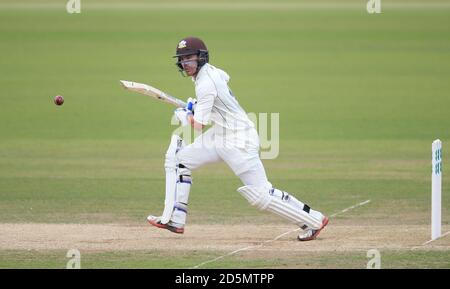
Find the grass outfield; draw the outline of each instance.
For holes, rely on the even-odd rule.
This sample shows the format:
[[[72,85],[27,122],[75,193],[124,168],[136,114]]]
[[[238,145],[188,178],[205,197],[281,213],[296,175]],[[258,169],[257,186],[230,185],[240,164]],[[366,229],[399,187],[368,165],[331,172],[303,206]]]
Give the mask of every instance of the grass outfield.
[[[204,39],[211,52],[211,62],[231,74],[231,88],[247,112],[280,112],[280,153],[277,159],[264,161],[270,182],[329,215],[337,214],[317,241],[305,245],[295,241],[295,232],[276,241],[205,264],[202,268],[366,268],[368,249],[380,249],[383,268],[450,268],[450,235],[426,245],[430,237],[430,202],[431,142],[438,137],[443,141],[443,233],[450,231],[450,179],[446,177],[446,166],[449,162],[450,124],[450,36],[450,7],[443,1],[427,6],[386,3],[380,15],[369,15],[359,1],[347,1],[341,6],[330,2],[254,1],[210,3],[196,1],[189,10],[187,4],[169,5],[162,1],[135,2],[129,6],[116,1],[82,1],[82,14],[69,15],[61,1],[0,1],[0,246],[0,268],[65,268],[67,249],[78,248],[82,252],[82,268],[189,268],[247,246],[256,246],[294,228],[276,217],[253,208],[236,191],[241,183],[223,163],[195,170],[186,235],[180,237],[147,226],[144,220],[148,213],[161,213],[164,200],[164,154],[174,127],[170,125],[171,107],[123,90],[118,83],[119,78],[148,83],[183,99],[194,94],[192,82],[180,76],[171,57],[179,40],[188,35],[196,35]],[[84,224],[87,229],[72,227],[78,234],[72,243],[65,224]],[[56,108],[51,99],[59,93],[65,97],[64,105]],[[367,200],[371,203],[342,213],[344,209]],[[175,249],[153,246],[153,242],[174,244]],[[61,232],[61,241],[53,243],[55,231]],[[105,230],[107,237],[95,234],[95,229]],[[36,231],[23,231],[30,224]],[[130,239],[121,230],[130,232]]]
[[[232,256],[219,263],[220,268],[230,269],[261,268],[296,268],[300,269],[317,268],[348,268],[357,269],[366,268],[368,259],[365,252],[339,253],[334,252],[326,253],[317,253],[313,252],[288,256],[284,255],[268,260],[263,257],[250,258]],[[167,255],[156,251],[132,251],[130,252],[114,252],[92,253],[83,254],[81,258],[82,268],[117,268],[119,263],[121,268],[189,268],[202,261],[220,256],[211,252],[183,252],[176,257],[167,258]],[[448,251],[444,252],[428,251],[410,252],[406,251],[381,251],[382,256],[381,260],[383,268],[390,269],[399,269],[410,268],[417,264],[424,269],[448,268],[450,255]],[[0,251],[0,267],[5,268],[50,268],[59,269],[64,268],[68,260],[64,255],[68,252],[55,250],[42,252],[36,251]],[[203,268],[218,268],[217,263],[213,266],[207,265]]]

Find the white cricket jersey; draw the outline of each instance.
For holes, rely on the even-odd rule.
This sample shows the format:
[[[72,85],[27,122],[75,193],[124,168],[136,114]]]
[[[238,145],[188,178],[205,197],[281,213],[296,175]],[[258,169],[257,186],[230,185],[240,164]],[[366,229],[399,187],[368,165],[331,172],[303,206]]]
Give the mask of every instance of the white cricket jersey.
[[[254,125],[233,95],[227,84],[230,79],[229,75],[222,70],[206,63],[199,71],[195,79],[195,90],[197,99],[197,103],[194,114],[195,121],[205,125],[211,122],[215,131],[218,133],[225,130],[235,132],[254,128]]]

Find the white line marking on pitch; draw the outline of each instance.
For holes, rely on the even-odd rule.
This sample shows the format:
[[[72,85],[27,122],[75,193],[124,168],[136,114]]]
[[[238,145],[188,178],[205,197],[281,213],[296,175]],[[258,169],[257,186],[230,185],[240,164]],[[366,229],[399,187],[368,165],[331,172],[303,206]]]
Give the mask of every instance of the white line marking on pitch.
[[[369,203],[372,200],[367,200],[365,201],[360,203],[345,209],[340,212],[334,214],[329,217],[334,217],[341,214],[353,209],[364,205]]]
[[[441,239],[450,234],[450,231],[449,231],[445,233],[438,238],[433,240],[430,240],[426,242],[419,246],[412,247],[411,250],[414,250],[420,248],[440,239]]]
[[[195,269],[200,267],[206,264],[214,262],[224,258],[235,254],[239,252],[248,250],[261,247],[265,244],[273,242],[279,239],[284,236],[299,230],[302,228],[297,228],[281,234],[273,239],[267,240],[257,245],[248,246],[231,252],[226,254],[207,261],[201,263],[191,268]],[[331,218],[344,213],[361,206],[368,204],[371,200],[366,200],[366,201],[359,203],[334,214],[330,215],[330,219]]]

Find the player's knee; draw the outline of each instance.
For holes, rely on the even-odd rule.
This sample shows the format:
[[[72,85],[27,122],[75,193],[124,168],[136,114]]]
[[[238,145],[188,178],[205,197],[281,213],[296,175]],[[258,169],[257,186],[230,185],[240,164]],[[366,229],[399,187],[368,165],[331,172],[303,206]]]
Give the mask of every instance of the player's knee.
[[[187,176],[191,177],[191,170],[184,165],[185,164],[179,163],[177,167],[178,168],[177,172],[178,170],[178,175]]]
[[[271,201],[271,193],[273,189],[266,186],[255,186],[249,185],[251,186],[245,186],[238,188],[238,192],[247,199],[247,200],[251,205],[255,206],[261,210],[265,210],[267,208]]]
[[[185,154],[183,150],[181,150],[177,152],[175,156],[176,162],[178,165],[179,163],[179,169],[183,170],[184,169],[191,171],[192,169],[192,162],[189,157]]]

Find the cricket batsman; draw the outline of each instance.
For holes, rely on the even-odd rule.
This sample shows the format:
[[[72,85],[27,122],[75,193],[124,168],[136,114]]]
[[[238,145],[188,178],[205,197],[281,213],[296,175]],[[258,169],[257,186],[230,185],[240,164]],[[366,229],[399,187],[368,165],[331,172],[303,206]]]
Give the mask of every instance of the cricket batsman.
[[[276,214],[300,227],[303,231],[298,235],[298,240],[303,241],[315,240],[320,232],[328,223],[328,218],[318,211],[303,203],[292,195],[275,187],[269,182],[263,165],[259,156],[259,138],[254,124],[240,105],[228,86],[230,78],[227,73],[209,63],[209,53],[205,44],[201,39],[194,37],[188,37],[181,40],[178,44],[176,50],[177,65],[181,73],[192,78],[195,85],[196,99],[188,99],[186,108],[179,108],[174,111],[182,126],[190,125],[196,130],[201,132],[207,124],[213,125],[199,136],[189,145],[185,145],[182,139],[177,135],[173,135],[165,157],[166,184],[165,207],[162,215],[158,217],[151,215],[146,218],[150,224],[159,228],[167,229],[175,233],[183,234],[186,223],[189,195],[192,183],[192,171],[203,165],[220,161],[224,161],[240,179],[244,185],[236,190],[251,204],[261,210],[266,210]]]

